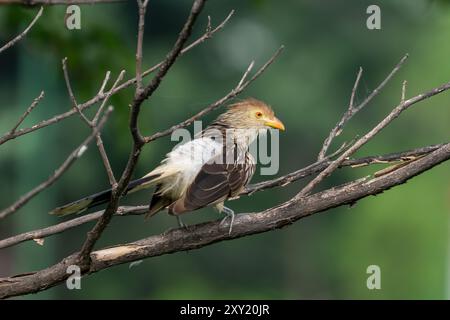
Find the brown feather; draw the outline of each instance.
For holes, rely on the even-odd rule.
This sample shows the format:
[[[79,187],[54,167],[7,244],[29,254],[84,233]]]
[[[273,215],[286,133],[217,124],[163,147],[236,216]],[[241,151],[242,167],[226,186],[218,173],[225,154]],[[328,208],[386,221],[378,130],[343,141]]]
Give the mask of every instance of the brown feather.
[[[185,195],[170,206],[169,210],[171,214],[177,215],[222,202],[230,197],[238,194],[249,181],[254,171],[254,165],[246,155],[246,159],[245,163],[236,163],[232,164],[222,163],[208,163],[203,166],[192,183],[187,190]]]

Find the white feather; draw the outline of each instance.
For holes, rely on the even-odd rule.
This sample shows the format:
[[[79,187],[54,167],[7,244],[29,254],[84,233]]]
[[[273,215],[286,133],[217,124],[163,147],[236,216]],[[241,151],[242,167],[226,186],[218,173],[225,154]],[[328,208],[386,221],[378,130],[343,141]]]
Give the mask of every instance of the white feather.
[[[174,198],[180,197],[192,182],[204,164],[208,162],[212,158],[222,152],[222,144],[206,137],[202,137],[190,141],[184,144],[177,146],[174,150],[167,154],[166,158],[162,161],[160,165],[146,176],[159,175],[159,177],[152,181],[152,184],[159,181],[163,182],[159,194],[169,194]]]

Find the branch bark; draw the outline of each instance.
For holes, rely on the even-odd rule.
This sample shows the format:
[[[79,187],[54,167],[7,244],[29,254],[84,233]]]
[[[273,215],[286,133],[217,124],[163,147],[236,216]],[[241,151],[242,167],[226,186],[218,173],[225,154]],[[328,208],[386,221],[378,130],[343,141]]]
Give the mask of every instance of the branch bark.
[[[232,235],[228,233],[228,227],[220,224],[220,220],[204,223],[189,227],[189,229],[175,229],[162,234],[153,236],[134,242],[103,249],[90,253],[91,263],[89,267],[81,266],[82,275],[87,275],[117,265],[156,256],[182,251],[197,249],[214,243],[278,229],[291,224],[299,219],[336,207],[348,204],[353,204],[360,199],[377,194],[396,186],[404,183],[413,177],[426,171],[449,159],[450,159],[450,144],[445,144],[429,154],[409,163],[405,166],[383,176],[369,180],[361,180],[326,190],[315,194],[300,198],[294,198],[287,202],[261,212],[237,215],[234,222]],[[5,298],[42,291],[63,282],[67,277],[67,267],[77,262],[78,253],[74,253],[53,266],[35,273],[6,278],[0,278],[0,298]]]
[[[144,143],[144,139],[140,133],[138,125],[138,118],[142,104],[147,99],[156,91],[165,76],[180,54],[192,31],[193,26],[204,6],[206,0],[195,0],[193,4],[189,15],[172,49],[169,53],[151,82],[143,89],[137,83],[134,100],[131,107],[129,127],[133,140],[133,144],[126,167],[123,172],[116,189],[113,189],[110,201],[102,216],[88,233],[80,251],[79,258],[79,263],[85,265],[90,265],[90,254],[98,240],[114,215],[118,208],[118,203],[120,198],[130,181],[138,160]],[[139,34],[141,38],[143,36],[145,8],[142,13],[140,10]],[[138,41],[138,54],[143,52],[139,45],[142,45],[142,41]],[[147,1],[143,3],[138,0],[139,7],[146,7]],[[139,58],[137,53],[137,65],[142,57]],[[140,67],[138,67],[136,72],[140,73]],[[137,74],[136,79],[142,76]]]
[[[0,241],[0,249],[12,246],[30,240],[41,239],[64,232],[65,231],[96,220],[102,216],[104,209],[96,212],[88,214],[45,228],[27,232],[1,240]],[[247,186],[238,196],[229,200],[235,200],[242,196],[251,195],[257,192],[277,187],[284,187],[294,182],[320,172],[330,165],[332,161],[326,158],[325,160],[316,162],[308,166],[278,178],[262,182]],[[342,163],[341,168],[348,167],[357,168],[365,166],[379,164],[402,163],[415,160],[436,150],[445,144],[438,144],[410,150],[406,151],[377,156],[372,156],[355,159],[348,159]],[[115,215],[119,216],[140,215],[145,214],[148,210],[148,205],[142,205],[140,206],[123,206],[119,207]]]

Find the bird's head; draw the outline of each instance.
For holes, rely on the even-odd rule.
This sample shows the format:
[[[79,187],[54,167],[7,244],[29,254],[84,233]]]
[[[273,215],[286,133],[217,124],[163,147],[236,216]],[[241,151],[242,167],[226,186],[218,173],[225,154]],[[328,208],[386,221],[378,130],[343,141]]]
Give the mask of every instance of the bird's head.
[[[218,120],[235,129],[254,129],[256,130],[273,128],[284,131],[286,126],[275,116],[273,111],[270,106],[269,106],[263,102],[253,98],[249,98],[231,105],[229,106],[227,111],[220,116]]]

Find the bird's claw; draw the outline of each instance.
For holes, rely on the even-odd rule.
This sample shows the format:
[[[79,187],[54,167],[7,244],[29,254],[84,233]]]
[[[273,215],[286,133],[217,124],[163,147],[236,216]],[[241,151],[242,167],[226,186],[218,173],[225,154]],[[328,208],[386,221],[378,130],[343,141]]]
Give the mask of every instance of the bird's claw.
[[[231,221],[230,222],[229,230],[228,234],[230,235],[231,234],[234,221],[235,217],[234,211],[232,209],[225,207],[223,207],[223,211],[226,215],[222,220],[220,223],[220,225],[223,225],[227,219],[228,218],[230,218]]]

